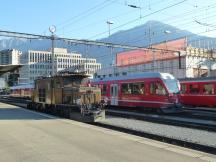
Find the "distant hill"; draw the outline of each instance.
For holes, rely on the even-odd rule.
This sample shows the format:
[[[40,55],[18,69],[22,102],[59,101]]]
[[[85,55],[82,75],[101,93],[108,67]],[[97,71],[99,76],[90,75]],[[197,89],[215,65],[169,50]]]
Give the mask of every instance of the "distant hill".
[[[170,25],[168,25],[158,21],[149,21],[142,25],[131,28],[133,29],[119,31],[113,34],[109,37],[98,40],[99,41],[108,42],[131,45],[147,47],[151,41],[152,44],[159,43],[165,41],[176,39],[188,36],[188,43],[195,47],[207,48],[207,47],[216,47],[216,39],[208,37],[196,35],[188,31],[179,29]],[[58,41],[54,46],[68,48],[69,51],[75,51],[79,52],[83,54],[83,56],[93,57],[97,58],[97,61],[102,63],[105,67],[111,63],[110,49],[102,47],[95,47],[91,46],[88,50],[85,45],[73,45],[75,44],[69,45],[62,42]],[[46,50],[50,49],[51,45],[51,41],[47,40],[36,40],[14,39],[5,39],[0,41],[0,49],[13,48],[18,49],[22,51],[25,51],[29,49],[36,50]],[[115,49],[113,52],[114,54],[123,49]]]

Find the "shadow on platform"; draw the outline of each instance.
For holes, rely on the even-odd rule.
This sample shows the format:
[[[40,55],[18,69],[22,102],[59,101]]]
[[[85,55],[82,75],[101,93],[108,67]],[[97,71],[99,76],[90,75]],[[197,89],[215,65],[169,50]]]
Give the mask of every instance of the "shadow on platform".
[[[45,116],[38,114],[34,112],[28,111],[28,110],[26,111],[22,109],[18,108],[0,108],[0,120],[44,120],[51,119],[53,118],[49,118]],[[57,116],[56,119],[58,118]]]

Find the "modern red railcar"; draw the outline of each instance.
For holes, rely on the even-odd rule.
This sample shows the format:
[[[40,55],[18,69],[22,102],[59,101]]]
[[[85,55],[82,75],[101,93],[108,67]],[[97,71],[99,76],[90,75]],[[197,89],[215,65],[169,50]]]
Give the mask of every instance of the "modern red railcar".
[[[164,112],[173,112],[181,110],[181,105],[179,102],[179,93],[180,89],[178,80],[175,79],[172,75],[167,73],[151,72],[141,72],[143,73],[126,74],[128,75],[116,76],[110,77],[110,75],[106,77],[107,76],[97,76],[92,80],[92,84],[101,88],[102,96],[104,100],[107,100],[108,105],[122,107],[134,107],[149,108],[161,110]]]
[[[205,78],[194,78],[180,79],[181,88],[181,92],[180,99],[182,104],[184,105],[202,107],[200,106],[209,107],[216,107],[216,77],[207,77]]]

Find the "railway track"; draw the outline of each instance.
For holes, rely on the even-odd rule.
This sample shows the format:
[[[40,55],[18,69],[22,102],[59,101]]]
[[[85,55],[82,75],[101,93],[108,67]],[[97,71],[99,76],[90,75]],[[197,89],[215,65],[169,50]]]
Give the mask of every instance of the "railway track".
[[[115,110],[107,110],[106,113],[108,115],[117,116],[125,118],[130,118],[147,121],[158,123],[166,124],[171,125],[179,126],[184,127],[197,129],[210,131],[215,132],[216,132],[216,121],[210,120],[206,120],[190,118],[175,116],[166,115],[148,114],[142,114],[135,112],[131,112]]]
[[[157,114],[149,112],[145,112],[135,111],[128,109],[126,111],[121,109],[116,108],[106,109],[106,114],[109,115],[121,117],[126,118],[131,118],[140,120],[166,124],[168,125],[172,125],[184,127],[191,128],[216,132],[216,114],[212,114],[212,112],[200,111],[195,111],[186,109],[183,113],[173,114],[163,115],[165,114]],[[29,100],[23,100],[17,99],[5,98],[5,100],[11,101],[11,104],[13,102],[22,104],[26,104],[31,101]]]
[[[143,120],[155,123],[158,123],[183,127],[192,128],[195,130],[199,129],[200,130],[207,130],[213,133],[216,132],[216,124],[209,124],[195,123],[193,120],[189,122],[187,121],[180,121],[181,117],[180,116],[177,120],[175,116],[170,116],[161,118],[161,116],[159,115],[145,114],[141,116],[137,115],[136,112],[131,112],[129,113],[125,112],[121,112],[112,110],[108,110],[106,113],[116,117],[123,118],[129,118]],[[170,137],[165,136],[146,131],[135,130],[133,129],[123,127],[119,125],[109,124],[105,122],[98,122],[100,123],[95,123],[93,124],[102,127],[104,127],[116,130],[123,132],[132,134],[157,140],[181,146],[198,150],[209,153],[216,154],[216,146],[211,146],[181,139]],[[29,101],[15,100],[17,101],[10,99],[1,99],[0,101],[26,108],[27,102]]]

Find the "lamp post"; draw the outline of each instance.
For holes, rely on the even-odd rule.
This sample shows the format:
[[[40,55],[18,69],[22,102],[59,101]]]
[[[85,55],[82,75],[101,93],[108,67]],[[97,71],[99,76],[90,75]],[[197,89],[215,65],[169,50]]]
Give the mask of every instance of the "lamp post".
[[[56,27],[53,25],[49,27],[49,31],[50,31],[52,35],[51,34],[52,47],[51,54],[52,52],[51,56],[52,54],[51,60],[52,58],[52,76],[56,75],[55,74],[54,60],[54,41],[55,37],[54,36],[54,32],[56,31]]]
[[[113,49],[114,48],[110,47],[110,50],[111,60],[112,58],[111,62],[111,66],[114,66],[114,62],[113,53]],[[112,21],[108,21],[106,22],[108,26],[109,38],[110,36],[110,26],[115,23]]]
[[[114,24],[114,22],[112,21],[108,21],[106,22],[108,25],[109,37],[110,35],[110,25]]]

